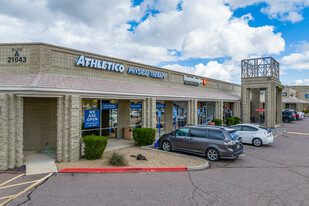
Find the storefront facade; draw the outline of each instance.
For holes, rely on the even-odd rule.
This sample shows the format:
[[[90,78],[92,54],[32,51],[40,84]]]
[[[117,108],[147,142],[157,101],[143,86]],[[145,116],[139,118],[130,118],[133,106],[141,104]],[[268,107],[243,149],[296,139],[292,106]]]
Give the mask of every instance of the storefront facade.
[[[0,44],[0,166],[1,170],[23,165],[23,151],[38,151],[48,148],[57,150],[57,161],[76,161],[80,158],[82,137],[89,134],[106,135],[109,139],[124,138],[124,128],[131,127],[142,127],[160,129],[161,133],[171,131],[182,126],[206,122],[214,118],[222,119],[226,116],[240,116],[240,94],[241,89],[240,85],[183,73],[100,55],[42,43],[28,44]]]

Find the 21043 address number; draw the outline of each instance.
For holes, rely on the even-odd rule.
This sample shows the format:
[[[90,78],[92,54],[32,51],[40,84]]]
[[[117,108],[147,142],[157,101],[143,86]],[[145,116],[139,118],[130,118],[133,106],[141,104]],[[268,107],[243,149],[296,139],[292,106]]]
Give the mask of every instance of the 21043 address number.
[[[26,57],[8,57],[8,63],[21,62],[26,62],[27,58],[26,60]]]

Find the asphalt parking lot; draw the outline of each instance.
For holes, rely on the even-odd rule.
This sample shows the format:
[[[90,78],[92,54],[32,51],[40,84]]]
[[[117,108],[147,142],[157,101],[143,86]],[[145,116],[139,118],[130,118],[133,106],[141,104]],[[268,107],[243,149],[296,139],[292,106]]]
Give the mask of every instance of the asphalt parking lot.
[[[4,202],[8,198],[2,198],[25,191],[6,205],[238,205],[309,205],[309,132],[309,118],[285,124],[278,130],[286,130],[286,132],[278,131],[273,144],[258,148],[245,144],[244,152],[238,160],[222,160],[210,164],[210,169],[200,171],[188,172],[134,173],[100,174],[55,174],[37,186],[35,190],[24,190],[30,185],[48,175],[21,176],[16,179],[0,187],[0,202]],[[0,174],[0,184],[6,182],[20,174]],[[3,186],[16,184],[31,181],[35,182],[4,188]]]

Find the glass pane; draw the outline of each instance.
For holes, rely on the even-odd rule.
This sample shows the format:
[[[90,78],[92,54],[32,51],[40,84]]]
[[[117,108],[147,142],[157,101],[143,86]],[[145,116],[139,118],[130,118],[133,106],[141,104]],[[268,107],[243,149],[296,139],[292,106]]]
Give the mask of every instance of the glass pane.
[[[105,129],[102,129],[101,132],[102,132],[102,136],[107,137],[109,139],[113,139],[117,138],[117,130],[119,129],[115,128],[109,128]]]
[[[188,128],[183,128],[176,131],[176,136],[188,136],[189,130]]]
[[[97,123],[99,123],[99,116],[95,110],[99,109],[99,101],[97,100],[82,99],[82,130],[92,130],[96,128],[99,128],[99,126]],[[87,113],[87,117],[86,122],[89,122],[94,123],[96,124],[89,124],[85,125],[85,113]],[[96,120],[98,121],[95,121]]]
[[[175,117],[174,112],[177,111],[176,124],[176,129],[185,126],[187,123],[187,102],[173,102],[173,125],[175,128]]]
[[[224,134],[220,131],[213,130],[209,130],[208,133],[208,137],[213,139],[217,139],[224,140],[225,138]]]
[[[205,129],[190,129],[190,136],[192,137],[196,137],[207,138],[207,131],[209,130]]]
[[[139,101],[131,101],[130,108],[130,126],[135,127],[133,128],[141,127],[142,123],[142,103]]]

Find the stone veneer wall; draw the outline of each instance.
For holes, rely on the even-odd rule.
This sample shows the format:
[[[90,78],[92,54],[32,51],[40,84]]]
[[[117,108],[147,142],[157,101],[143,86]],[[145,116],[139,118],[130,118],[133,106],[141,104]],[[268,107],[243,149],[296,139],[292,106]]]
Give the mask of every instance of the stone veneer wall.
[[[13,169],[11,168],[19,167],[23,165],[23,99],[12,94],[0,94],[0,170]]]
[[[82,116],[81,107],[81,97],[78,95],[65,95],[64,97],[58,98],[57,107],[57,160],[60,162],[69,162],[78,161],[80,158],[81,150],[80,152],[81,136],[81,120]]]
[[[156,128],[156,98],[147,98],[147,99],[142,101],[142,127],[145,128]]]

